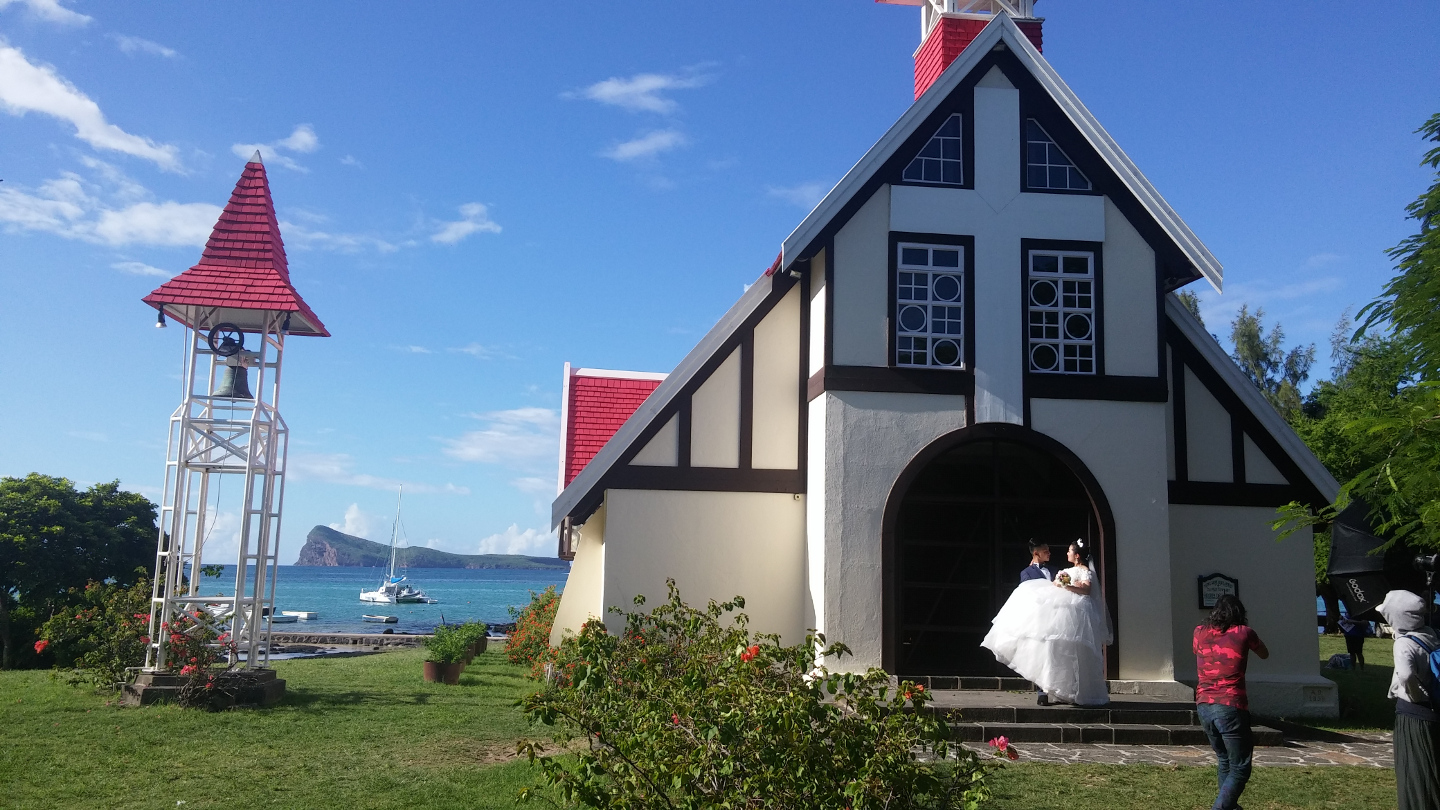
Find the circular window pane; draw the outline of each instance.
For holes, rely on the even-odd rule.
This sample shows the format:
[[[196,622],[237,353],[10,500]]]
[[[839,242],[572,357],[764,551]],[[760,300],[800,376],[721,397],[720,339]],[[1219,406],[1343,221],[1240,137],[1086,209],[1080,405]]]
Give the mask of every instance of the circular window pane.
[[[1091,321],[1089,315],[1077,313],[1072,313],[1066,317],[1065,324],[1066,336],[1071,339],[1086,339],[1090,337],[1091,331]]]
[[[912,306],[906,306],[901,309],[899,320],[902,330],[912,332],[924,331],[926,323],[926,313],[924,307]]]
[[[949,275],[935,277],[934,284],[934,294],[936,300],[945,301],[955,301],[959,299],[961,291],[960,281],[958,277]]]
[[[952,366],[957,364],[960,359],[960,351],[958,346],[953,340],[940,340],[933,345],[932,355],[934,360],[938,365]]]
[[[1037,344],[1031,347],[1031,357],[1032,367],[1038,370],[1049,371],[1057,368],[1059,358],[1055,346],[1048,344]]]
[[[1048,281],[1032,281],[1030,288],[1031,304],[1037,306],[1053,307],[1058,299],[1058,293],[1055,283]]]

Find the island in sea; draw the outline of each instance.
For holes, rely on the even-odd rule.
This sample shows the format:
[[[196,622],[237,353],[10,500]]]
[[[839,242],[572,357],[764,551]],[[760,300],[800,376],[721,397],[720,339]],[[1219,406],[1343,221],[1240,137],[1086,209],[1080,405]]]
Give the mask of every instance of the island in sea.
[[[295,564],[302,566],[358,567],[384,567],[389,565],[389,546],[343,533],[324,525],[317,525],[309,532]],[[420,547],[406,547],[398,550],[396,563],[414,568],[514,569],[569,570],[569,563],[561,559],[521,555],[499,554],[462,555]]]

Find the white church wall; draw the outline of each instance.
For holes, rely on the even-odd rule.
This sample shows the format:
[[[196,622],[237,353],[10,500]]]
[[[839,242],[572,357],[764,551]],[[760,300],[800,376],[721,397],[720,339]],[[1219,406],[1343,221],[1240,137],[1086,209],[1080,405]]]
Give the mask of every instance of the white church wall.
[[[1105,197],[1105,238],[1103,249],[1102,287],[1105,371],[1109,375],[1155,376],[1157,367],[1156,266],[1154,252],[1129,221],[1109,199]]]
[[[633,466],[654,466],[673,467],[678,466],[678,416],[673,415],[666,423],[634,457],[629,463]]]
[[[752,467],[758,469],[794,469],[798,467],[800,398],[800,286],[795,284],[754,329],[752,436]]]
[[[604,618],[603,594],[605,567],[605,548],[604,541],[607,506],[603,505],[583,524],[575,529],[579,536],[576,545],[576,550],[552,627],[550,645],[558,645],[567,633],[574,634],[589,618]]]
[[[1120,678],[1130,680],[1169,680],[1174,672],[1171,612],[1171,579],[1170,528],[1165,447],[1165,407],[1160,403],[1033,399],[1031,403],[1032,428],[1061,442],[1081,459],[1104,491],[1115,521],[1116,576],[1118,587],[1118,615],[1115,620],[1120,649]]]
[[[1018,91],[997,67],[993,67],[977,84],[974,90],[974,140],[975,168],[974,189],[995,211],[1003,210],[1020,192],[1020,138],[1021,128]]]
[[[825,593],[825,543],[827,535],[827,512],[831,507],[832,494],[828,486],[826,463],[826,415],[828,398],[823,395],[808,402],[806,488],[806,582],[805,625],[826,634]]]
[[[1246,483],[1263,484],[1288,484],[1288,480],[1274,465],[1255,443],[1249,435],[1244,435],[1243,442],[1246,476]]]
[[[1189,480],[1209,482],[1232,482],[1234,475],[1231,446],[1231,419],[1229,414],[1189,368],[1185,368],[1185,422]]]
[[[1177,480],[1176,471],[1175,446],[1175,425],[1173,401],[1173,395],[1165,402],[1165,428],[1167,475],[1168,480]],[[1166,346],[1167,391],[1175,392],[1173,381],[1176,370],[1169,346]]]
[[[827,392],[814,402],[824,402],[824,442],[812,438],[811,448],[823,447],[823,458],[810,458],[810,469],[823,464],[825,475],[823,527],[824,627],[828,640],[846,643],[854,653],[838,665],[853,672],[881,666],[883,632],[881,539],[885,506],[897,479],[915,455],[937,438],[965,426],[964,398],[959,396],[857,392]],[[812,516],[812,527],[822,520]]]
[[[827,293],[833,297],[834,320],[832,358],[836,365],[887,366],[888,291],[889,186],[883,184],[834,237],[833,286]]]
[[[736,348],[691,396],[691,466],[700,467],[737,468],[739,464],[740,408],[740,350]]]
[[[822,249],[811,261],[809,315],[809,340],[807,377],[812,376],[821,370],[825,364],[826,298],[828,291],[825,286],[826,251]]]
[[[1197,577],[1217,572],[1239,579],[1239,594],[1246,607],[1250,622],[1272,653],[1267,661],[1251,656],[1246,677],[1252,712],[1283,716],[1338,716],[1338,693],[1333,682],[1318,675],[1318,648],[1313,566],[1313,538],[1308,528],[1280,542],[1269,526],[1277,514],[1269,507],[1178,505],[1170,506],[1171,583],[1173,627],[1177,679],[1195,682],[1196,664],[1191,645],[1194,629],[1209,612],[1198,607]]]
[[[608,490],[606,496],[604,606],[633,610],[633,597],[644,593],[650,607],[666,598],[666,578],[675,578],[683,599],[694,606],[744,595],[752,631],[780,633],[788,645],[803,641],[805,630],[805,496],[787,493]]]

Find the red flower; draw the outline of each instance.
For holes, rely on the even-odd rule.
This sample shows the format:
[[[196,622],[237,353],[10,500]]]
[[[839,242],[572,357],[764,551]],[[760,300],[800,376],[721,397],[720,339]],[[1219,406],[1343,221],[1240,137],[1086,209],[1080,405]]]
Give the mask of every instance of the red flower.
[[[142,636],[141,639],[142,644],[149,645],[151,641],[149,636]]]
[[[758,655],[759,649],[759,645],[753,645],[741,653],[741,658],[742,662],[748,662],[754,659]]]
[[[43,653],[49,644],[49,640],[41,639],[34,643],[34,649],[37,654]]]
[[[196,671],[197,667],[193,665],[187,664],[181,668],[180,673],[182,675],[188,675]]]
[[[672,724],[679,725],[680,720],[677,714],[672,714]]]

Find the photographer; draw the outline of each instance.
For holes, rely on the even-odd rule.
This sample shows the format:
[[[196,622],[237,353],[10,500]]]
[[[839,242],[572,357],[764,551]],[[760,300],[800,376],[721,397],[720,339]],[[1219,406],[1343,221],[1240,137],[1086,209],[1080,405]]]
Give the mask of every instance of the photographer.
[[[1430,653],[1440,648],[1440,637],[1425,622],[1425,600],[1410,591],[1392,590],[1376,609],[1394,631],[1394,672],[1388,696],[1397,699],[1393,743],[1399,810],[1440,810],[1440,764],[1436,760],[1440,749],[1440,717],[1435,710],[1436,685],[1430,669]]]

